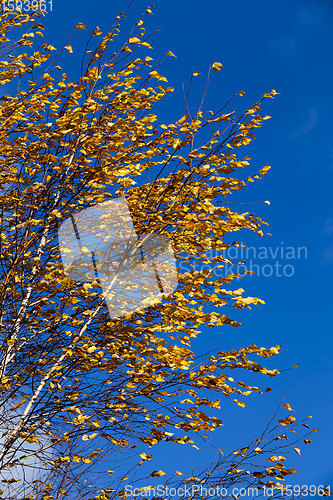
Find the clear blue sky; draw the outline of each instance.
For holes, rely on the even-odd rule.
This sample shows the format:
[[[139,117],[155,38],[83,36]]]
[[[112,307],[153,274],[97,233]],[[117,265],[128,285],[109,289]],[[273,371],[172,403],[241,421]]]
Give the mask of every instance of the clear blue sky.
[[[154,58],[171,49],[179,58],[168,58],[161,70],[176,91],[160,109],[160,121],[169,123],[183,115],[182,81],[186,86],[193,71],[207,72],[210,62],[219,61],[224,65],[223,71],[213,75],[207,100],[207,109],[223,104],[234,91],[245,90],[251,103],[272,87],[282,94],[265,105],[265,112],[273,117],[257,133],[257,139],[247,151],[258,169],[267,164],[273,168],[263,181],[254,184],[236,199],[243,202],[270,200],[271,204],[244,205],[244,210],[252,208],[270,223],[272,236],[260,239],[244,234],[243,241],[256,246],[303,246],[307,248],[307,259],[293,260],[294,273],[293,277],[249,277],[238,285],[246,289],[249,295],[261,297],[267,304],[250,311],[234,311],[244,326],[237,328],[207,329],[196,343],[196,350],[206,351],[222,344],[226,349],[254,343],[266,346],[281,344],[284,351],[275,361],[282,370],[299,362],[299,368],[283,372],[278,378],[260,382],[273,387],[273,392],[249,401],[247,410],[227,405],[222,418],[226,427],[215,435],[221,447],[242,444],[251,431],[267,421],[284,395],[300,417],[313,414],[313,424],[321,430],[314,434],[312,446],[302,446],[302,456],[293,456],[291,465],[301,472],[293,481],[299,484],[325,484],[333,482],[332,452],[332,332],[333,211],[332,204],[333,159],[332,123],[333,109],[332,91],[333,87],[332,45],[333,5],[330,0],[282,0],[278,2],[254,1],[192,0],[165,0],[155,2],[154,15],[149,17],[148,31],[159,28],[150,41],[156,50]],[[53,0],[53,10],[44,23],[48,31],[48,41],[59,47],[76,23],[81,21],[89,28],[107,29],[116,13],[126,9],[127,0],[102,0],[69,2],[64,0]],[[142,0],[135,0],[129,18],[133,23],[148,3]],[[197,77],[193,97],[199,96],[204,86],[204,77]],[[175,464],[175,456],[166,451],[163,461],[167,467]],[[190,460],[183,447],[178,454],[179,460]],[[78,55],[83,48],[82,44],[75,45],[75,37],[71,44]],[[67,63],[75,65],[80,60],[74,55]],[[86,32],[79,32],[80,41]],[[263,263],[273,264],[272,259]],[[192,460],[197,460],[191,451]]]

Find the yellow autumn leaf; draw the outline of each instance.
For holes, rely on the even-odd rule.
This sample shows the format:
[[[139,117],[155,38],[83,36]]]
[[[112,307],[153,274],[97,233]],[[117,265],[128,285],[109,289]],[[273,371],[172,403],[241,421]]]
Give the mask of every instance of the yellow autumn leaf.
[[[274,455],[273,455],[269,457],[268,456],[267,461],[272,462],[278,461],[278,457]]]
[[[218,62],[214,62],[212,66],[213,70],[217,72],[218,71],[220,71],[223,67],[223,65],[222,64]]]
[[[34,435],[35,436],[30,436],[26,438],[26,441],[30,443],[39,442],[38,440],[38,436]]]
[[[281,347],[279,344],[278,346],[269,348],[268,352],[273,355],[275,355],[279,354],[279,350]]]
[[[289,403],[287,403],[282,406],[287,409],[289,411],[294,411],[291,407]]]
[[[160,470],[156,470],[152,472],[149,476],[150,477],[158,477],[162,476],[166,474],[164,471]]]
[[[245,408],[246,406],[244,402],[240,401],[239,401],[236,399],[232,400],[239,406]]]
[[[137,37],[133,37],[129,39],[128,42],[130,44],[138,44],[142,41]]]
[[[92,346],[88,348],[87,351],[89,354],[95,352],[93,351],[97,350],[97,347],[93,346]]]
[[[98,67],[95,67],[91,68],[88,72],[88,76],[93,79],[96,79],[100,77],[100,71]]]
[[[92,32],[92,36],[97,36],[102,34],[102,32],[98,26],[97,26],[95,30]]]
[[[88,441],[88,440],[92,439],[97,436],[97,433],[94,433],[90,435],[85,434],[82,436],[82,440],[84,441]]]
[[[149,75],[152,78],[157,78],[159,80],[168,82],[167,81],[167,79],[159,74],[157,71],[154,70],[150,72]]]
[[[71,45],[65,45],[67,46],[63,47],[67,49],[69,53],[73,53],[73,50]]]
[[[167,51],[166,56],[178,57],[172,52],[172,51]]]

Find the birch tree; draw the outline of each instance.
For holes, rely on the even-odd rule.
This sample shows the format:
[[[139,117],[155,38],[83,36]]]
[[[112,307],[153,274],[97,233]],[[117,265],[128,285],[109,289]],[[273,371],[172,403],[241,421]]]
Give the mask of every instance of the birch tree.
[[[281,346],[246,346],[232,350],[221,349],[204,357],[196,357],[190,344],[204,326],[222,330],[229,337],[239,324],[233,317],[233,311],[261,304],[261,299],[250,297],[233,281],[246,273],[223,273],[224,266],[231,264],[224,252],[239,243],[228,234],[245,229],[263,236],[264,221],[253,213],[237,211],[229,201],[235,191],[245,190],[248,183],[261,179],[270,168],[264,165],[254,173],[244,149],[254,138],[254,132],[267,118],[262,111],[264,102],[273,99],[278,92],[271,90],[249,108],[242,109],[243,92],[237,92],[227,103],[218,103],[214,111],[204,111],[204,99],[197,110],[187,102],[183,110],[174,109],[175,123],[164,124],[153,111],[173,91],[155,58],[143,22],[152,9],[147,9],[129,34],[120,31],[126,14],[118,15],[107,34],[96,28],[87,38],[87,45],[82,54],[82,70],[75,80],[63,68],[64,53],[74,53],[76,31],[86,29],[81,22],[59,50],[47,42],[42,21],[43,12],[1,12],[0,110],[1,284],[0,324],[1,328],[1,377],[0,461],[2,498],[51,499],[72,498],[126,498],[126,477],[149,481],[161,477],[166,486],[200,485],[229,488],[233,485],[253,485],[261,494],[271,486],[276,497],[283,494],[283,478],[297,471],[286,465],[286,452],[301,453],[296,444],[311,429],[307,421],[297,421],[289,404],[284,403],[264,431],[241,449],[225,450],[216,445],[213,431],[223,424],[222,400],[231,399],[236,407],[246,407],[245,400],[268,389],[264,379],[279,375],[269,359],[277,355]],[[93,207],[119,201],[126,204],[135,233],[129,252],[108,259],[108,267],[118,261],[106,290],[98,275],[72,275],[67,269],[61,254],[60,228]],[[140,256],[151,240],[160,253],[168,248],[176,263],[176,284],[170,292],[163,282],[154,300],[121,315],[111,315],[107,305],[121,295],[113,289],[136,255],[141,266],[157,259],[148,254]],[[173,475],[160,469],[154,460],[154,451],[163,442],[196,446],[201,438],[216,447],[216,458],[191,478],[181,471]],[[214,61],[209,67],[207,82],[218,77],[223,64]],[[91,250],[80,246],[79,272],[85,265],[84,250],[93,269]],[[252,386],[251,372],[258,374],[262,387]],[[137,288],[142,296],[146,294],[144,285]]]

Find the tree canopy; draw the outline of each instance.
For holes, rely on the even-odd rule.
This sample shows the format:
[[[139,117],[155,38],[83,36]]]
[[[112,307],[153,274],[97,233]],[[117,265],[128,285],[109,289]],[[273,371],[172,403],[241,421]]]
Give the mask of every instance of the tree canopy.
[[[216,459],[191,478],[178,471],[173,476],[157,467],[152,453],[160,442],[197,446],[199,436],[214,443],[212,431],[222,425],[221,399],[228,398],[242,408],[248,396],[266,391],[247,381],[249,372],[274,377],[280,372],[265,361],[279,353],[280,346],[259,347],[255,345],[195,357],[191,343],[203,327],[228,328],[240,326],[231,313],[264,301],[245,295],[244,289],[233,286],[233,280],[247,273],[215,273],[229,263],[224,251],[241,243],[227,240],[230,233],[246,229],[263,236],[263,220],[253,213],[231,210],[228,201],[235,191],[245,190],[248,183],[262,178],[270,168],[264,165],[255,175],[249,175],[250,158],[242,150],[255,138],[254,132],[268,117],[262,111],[263,101],[275,98],[277,91],[271,90],[249,108],[241,111],[244,92],[237,93],[226,103],[218,103],[216,111],[204,111],[204,99],[195,111],[187,98],[184,110],[175,110],[175,123],[163,124],[154,111],[173,89],[160,69],[161,61],[155,61],[142,20],[152,12],[147,9],[128,35],[120,31],[125,14],[118,15],[106,35],[97,27],[88,37],[82,58],[81,73],[75,80],[61,68],[63,51],[72,54],[76,31],[86,28],[80,22],[60,50],[44,41],[43,13],[1,12],[1,84],[4,90],[0,98],[1,298],[0,314],[1,336],[1,415],[0,462],[2,498],[52,499],[71,498],[126,498],[126,479],[140,476],[147,486],[156,477],[162,477],[165,484],[218,486],[249,485],[258,487],[261,494],[271,486],[275,497],[283,494],[283,478],[297,471],[285,465],[284,450],[301,451],[295,444],[304,436],[297,430],[313,431],[306,421],[297,422],[290,405],[286,402],[262,433],[241,449],[227,451],[216,446]],[[99,279],[75,279],[66,272],[60,250],[59,233],[61,225],[86,209],[120,199],[125,200],[139,240],[149,233],[170,243],[177,267],[177,289],[170,294],[163,292],[155,304],[111,318]],[[224,67],[218,61],[210,64],[207,81]],[[200,75],[194,71],[191,81]]]

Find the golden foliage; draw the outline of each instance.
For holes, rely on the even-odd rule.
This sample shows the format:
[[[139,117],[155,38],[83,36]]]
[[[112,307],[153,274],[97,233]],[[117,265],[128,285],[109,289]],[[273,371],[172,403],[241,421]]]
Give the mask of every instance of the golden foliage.
[[[235,153],[254,138],[254,130],[262,125],[261,105],[265,98],[273,98],[278,92],[271,91],[238,118],[235,111],[202,114],[201,108],[168,125],[161,123],[152,108],[173,91],[145,51],[151,47],[145,39],[141,20],[124,44],[118,37],[122,15],[117,16],[111,31],[104,35],[98,27],[91,36],[100,37],[78,81],[72,81],[59,64],[61,51],[46,43],[35,49],[35,38],[44,29],[41,23],[33,24],[40,14],[0,13],[1,84],[9,87],[0,99],[1,263],[1,396],[8,418],[9,429],[1,445],[0,464],[3,471],[17,466],[29,455],[36,455],[47,464],[47,480],[33,483],[30,498],[62,498],[76,487],[68,470],[91,465],[106,453],[112,456],[122,449],[136,450],[142,466],[153,458],[144,451],[163,441],[193,445],[196,433],[203,434],[222,426],[220,398],[233,399],[237,406],[246,407],[243,398],[263,390],[230,376],[231,370],[275,376],[279,371],[257,363],[258,356],[267,360],[278,353],[280,346],[267,348],[251,345],[245,348],[219,351],[203,362],[196,359],[189,345],[205,324],[211,327],[239,326],[238,322],[217,309],[246,308],[264,301],[243,295],[243,288],[233,289],[232,280],[242,276],[234,272],[218,279],[214,272],[231,262],[223,256],[223,251],[239,243],[226,243],[227,234],[246,229],[262,235],[263,219],[248,212],[239,213],[228,207],[228,197],[267,173],[269,166],[248,177],[250,158]],[[74,282],[65,275],[59,254],[57,231],[61,221],[86,207],[118,197],[126,197],[138,235],[150,231],[171,238],[178,265],[179,287],[174,294],[155,306],[122,318],[110,320],[99,283]],[[270,434],[226,458],[221,452],[210,476],[199,476],[210,485],[224,484],[223,475],[248,478],[262,485],[264,477],[283,476],[294,472],[284,468],[279,455],[266,458],[275,465],[259,470],[252,462],[257,453],[269,453]],[[290,415],[278,423],[293,427],[295,418]],[[154,477],[166,474],[157,468],[147,476]],[[94,498],[111,498],[105,490]],[[239,471],[236,457],[248,468]],[[220,71],[223,64],[214,62],[213,71]],[[186,483],[196,482],[199,478],[186,478]],[[65,49],[72,54],[72,45],[66,43]],[[50,57],[55,50],[57,63]],[[117,495],[124,496],[123,490],[118,488]],[[80,22],[75,29],[86,29]]]

